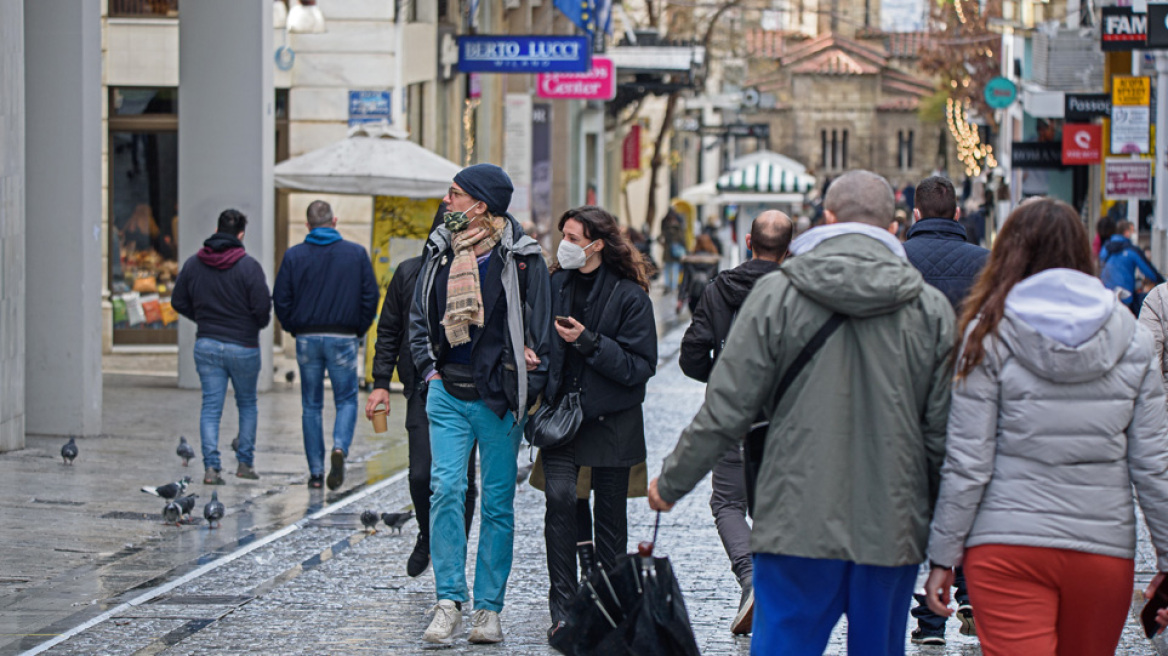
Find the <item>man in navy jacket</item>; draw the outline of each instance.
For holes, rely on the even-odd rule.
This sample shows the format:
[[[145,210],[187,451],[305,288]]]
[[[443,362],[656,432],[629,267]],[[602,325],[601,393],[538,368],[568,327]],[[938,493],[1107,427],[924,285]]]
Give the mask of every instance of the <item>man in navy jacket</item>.
[[[296,337],[296,350],[301,378],[304,444],[310,471],[309,488],[320,488],[324,480],[324,442],[322,425],[323,383],[326,370],[331,381],[336,412],[330,470],[327,482],[329,489],[337,489],[343,484],[345,462],[354,432],[357,414],[357,366],[359,337],[368,330],[377,312],[379,290],[369,257],[364,247],[342,239],[336,228],[337,220],[327,202],[316,200],[307,209],[308,235],[303,243],[288,249],[274,283],[273,298],[276,314],[284,329]]]
[[[218,220],[218,231],[203,243],[205,247],[187,260],[176,282],[172,297],[172,308],[198,324],[194,355],[203,393],[200,427],[201,447],[205,470],[204,484],[223,485],[218,447],[219,427],[228,381],[232,384],[239,415],[239,432],[234,446],[238,466],[236,477],[253,480],[259,478],[254,469],[254,448],[257,424],[257,385],[261,364],[258,334],[270,322],[271,302],[261,264],[246,254],[242,241],[247,222],[243,213],[231,209],[223,211]]]
[[[959,318],[961,314],[961,305],[988,258],[989,250],[967,242],[966,228],[958,222],[962,214],[957,206],[955,188],[947,178],[934,176],[923,181],[916,187],[914,217],[916,222],[909,231],[904,245],[908,259],[922,274],[927,283],[937,288],[945,294]],[[945,618],[934,614],[925,604],[922,596],[916,594],[918,606],[911,611],[918,621],[918,628],[911,632],[911,641],[916,644],[945,645],[944,630]],[[961,633],[971,635],[975,632],[972,612],[962,569],[958,567],[956,599],[959,606],[957,616],[961,622]]]

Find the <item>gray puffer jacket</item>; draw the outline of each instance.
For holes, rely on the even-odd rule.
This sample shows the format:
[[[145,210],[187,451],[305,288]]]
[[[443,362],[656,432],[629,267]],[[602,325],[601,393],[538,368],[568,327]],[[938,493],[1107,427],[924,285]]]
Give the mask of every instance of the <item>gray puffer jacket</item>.
[[[1010,292],[997,337],[986,337],[986,357],[974,371],[954,384],[941,488],[929,539],[928,558],[939,565],[959,565],[965,548],[987,543],[1055,548],[1133,559],[1135,550],[1134,485],[1151,532],[1160,571],[1168,571],[1168,415],[1159,362],[1154,360],[1151,336],[1097,279],[1076,271],[1055,268],[1025,279]]]
[[[1166,388],[1168,390],[1168,353],[1165,349],[1165,344],[1168,339],[1168,283],[1162,283],[1154,288],[1146,297],[1139,316],[1139,323],[1147,328],[1152,335],[1156,361],[1160,364]]]

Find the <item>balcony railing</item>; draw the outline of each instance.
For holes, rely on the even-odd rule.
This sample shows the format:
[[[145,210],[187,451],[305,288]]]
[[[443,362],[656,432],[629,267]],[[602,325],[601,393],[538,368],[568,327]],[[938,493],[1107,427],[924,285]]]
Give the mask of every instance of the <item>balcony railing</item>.
[[[178,0],[109,0],[109,17],[114,18],[178,18]]]

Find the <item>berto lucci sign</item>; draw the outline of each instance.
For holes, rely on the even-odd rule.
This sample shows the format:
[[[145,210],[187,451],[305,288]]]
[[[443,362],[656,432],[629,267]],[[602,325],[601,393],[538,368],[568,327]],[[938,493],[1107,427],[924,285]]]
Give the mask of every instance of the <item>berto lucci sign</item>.
[[[593,57],[591,70],[586,73],[540,73],[537,77],[537,93],[540,98],[559,99],[609,100],[616,96],[615,69],[611,58]]]
[[[459,53],[458,64],[459,71],[463,73],[479,72],[490,73],[537,73],[541,72],[586,73],[591,69],[591,44],[587,36],[534,36],[476,35],[459,37],[458,42]]]

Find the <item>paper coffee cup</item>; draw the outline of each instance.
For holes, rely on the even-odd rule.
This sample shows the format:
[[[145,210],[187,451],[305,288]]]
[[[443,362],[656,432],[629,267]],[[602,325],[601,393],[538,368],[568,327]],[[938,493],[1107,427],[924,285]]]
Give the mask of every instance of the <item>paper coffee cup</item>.
[[[388,408],[379,405],[372,413],[372,421],[375,433],[382,433],[387,432],[388,428],[387,424]]]

